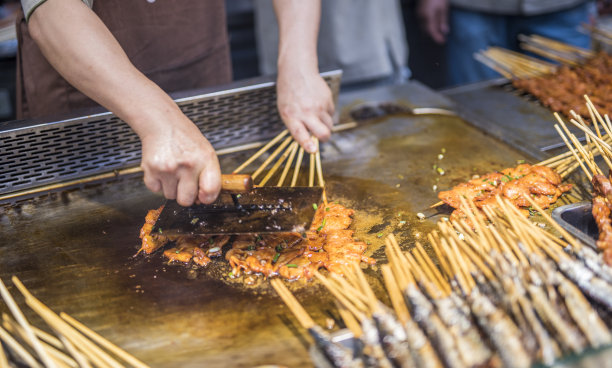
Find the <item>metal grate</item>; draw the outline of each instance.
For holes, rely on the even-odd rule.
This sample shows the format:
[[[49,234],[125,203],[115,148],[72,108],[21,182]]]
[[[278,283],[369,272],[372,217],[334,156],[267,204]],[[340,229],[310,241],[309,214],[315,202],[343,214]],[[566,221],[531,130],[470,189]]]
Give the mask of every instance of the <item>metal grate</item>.
[[[107,112],[101,114],[53,122],[37,122],[23,126],[7,124],[0,132],[1,169],[0,174],[0,195],[61,181],[81,178],[138,165],[141,157],[141,148],[139,139],[129,126],[112,114]],[[175,100],[183,111],[200,129],[216,149],[225,148],[256,141],[272,138],[283,126],[276,108],[276,91],[274,82],[258,78],[232,88]],[[339,90],[341,71],[322,73],[336,98]]]

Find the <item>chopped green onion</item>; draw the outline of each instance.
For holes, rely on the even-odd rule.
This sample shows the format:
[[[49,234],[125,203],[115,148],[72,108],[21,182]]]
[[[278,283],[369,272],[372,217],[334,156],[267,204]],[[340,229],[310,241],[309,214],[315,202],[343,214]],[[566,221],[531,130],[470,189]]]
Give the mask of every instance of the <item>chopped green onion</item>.
[[[370,241],[366,241],[367,246],[368,245],[371,245],[371,242]]]
[[[383,235],[383,233],[378,233],[377,236],[379,238],[381,238]]]
[[[228,274],[229,277],[233,277],[234,275],[233,271],[230,271]]]
[[[176,250],[175,253],[178,254],[181,252],[178,250]]]
[[[313,203],[312,206],[315,211],[318,210],[318,205],[315,203]]]
[[[194,225],[198,222],[199,218],[194,218],[191,220],[191,224]]]
[[[325,210],[326,211],[330,211],[330,207],[326,207]]]
[[[299,266],[296,264],[287,264],[286,266],[289,268],[296,268]]]
[[[162,231],[162,228],[158,228],[158,231],[161,235]]]
[[[399,220],[399,224],[401,224],[402,225],[406,223],[406,221],[404,220],[400,221]]]
[[[255,246],[251,245],[247,247],[248,252],[249,251],[251,251],[255,250]]]
[[[276,246],[275,249],[277,252],[281,252],[282,250],[282,248],[280,244]]]
[[[236,198],[241,198],[241,194],[236,194]]]
[[[441,152],[444,153],[446,153],[446,149],[443,147],[442,149],[441,147]]]
[[[436,169],[438,168],[436,164],[434,164],[433,167],[434,170],[438,170]]]
[[[525,162],[525,160],[523,159],[519,159],[521,160],[517,160],[517,164],[524,164]]]
[[[318,227],[317,232],[320,232],[323,228],[324,227],[326,222],[326,218],[324,218],[321,225]]]
[[[276,253],[274,257],[273,258],[272,262],[274,263],[279,259],[280,255],[280,253]]]

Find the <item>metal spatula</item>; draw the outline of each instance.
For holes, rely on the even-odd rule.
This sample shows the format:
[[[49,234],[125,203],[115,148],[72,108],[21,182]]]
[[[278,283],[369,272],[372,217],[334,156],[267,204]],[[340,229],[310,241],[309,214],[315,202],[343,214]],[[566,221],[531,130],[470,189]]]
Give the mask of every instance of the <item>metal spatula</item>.
[[[319,204],[323,189],[319,187],[263,187],[253,188],[251,177],[247,175],[222,175],[222,191],[219,197],[213,204],[207,205],[200,204],[182,208],[175,200],[168,200],[152,231],[168,236],[185,235],[210,235],[256,233],[292,232],[301,232],[308,229],[312,221],[316,210],[313,204]]]

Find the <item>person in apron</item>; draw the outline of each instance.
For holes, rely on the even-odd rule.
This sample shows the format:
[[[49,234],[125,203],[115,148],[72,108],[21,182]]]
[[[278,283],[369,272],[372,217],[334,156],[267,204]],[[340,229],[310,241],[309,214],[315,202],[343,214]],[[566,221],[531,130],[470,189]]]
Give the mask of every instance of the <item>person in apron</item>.
[[[31,118],[68,112],[100,104],[128,123],[141,139],[144,181],[149,190],[163,192],[164,196],[187,207],[197,200],[209,204],[217,198],[221,186],[220,169],[214,149],[195,125],[182,112],[166,92],[223,84],[231,81],[231,66],[223,0],[22,0],[23,14],[18,18],[17,97],[18,118]],[[316,43],[320,13],[320,1],[276,0],[275,5],[281,31],[277,88],[279,113],[295,139],[310,153],[316,150],[311,134],[322,140],[328,139],[331,131],[334,106],[329,88],[318,73]]]

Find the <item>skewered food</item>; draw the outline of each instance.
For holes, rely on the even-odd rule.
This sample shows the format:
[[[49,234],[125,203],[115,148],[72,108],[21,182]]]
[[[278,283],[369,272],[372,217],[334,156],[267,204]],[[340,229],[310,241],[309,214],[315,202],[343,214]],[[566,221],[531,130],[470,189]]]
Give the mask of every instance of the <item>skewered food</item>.
[[[594,175],[592,181],[593,187],[592,214],[596,222],[599,232],[599,237],[597,241],[598,248],[603,251],[603,258],[608,265],[612,264],[612,225],[611,212],[612,204],[609,199],[612,199],[612,185],[609,179],[602,175]]]
[[[570,116],[570,109],[574,111],[585,118],[590,117],[587,108],[584,104],[582,96],[588,94],[596,106],[607,111],[612,110],[612,57],[604,52],[600,52],[582,65],[572,67],[565,65],[559,67],[555,73],[523,79],[514,79],[512,83],[517,88],[525,91],[537,97],[542,104],[557,112]]]
[[[353,230],[348,229],[352,221],[353,210],[336,203],[318,206],[310,229],[303,234],[295,233],[279,234],[245,235],[237,236],[233,239],[231,249],[224,255],[232,268],[232,275],[237,276],[243,273],[256,273],[268,277],[277,275],[290,280],[302,278],[310,279],[316,270],[323,267],[335,273],[342,273],[341,266],[363,262],[370,264],[376,263],[373,259],[364,255],[367,244],[353,239]],[[212,258],[222,256],[222,247],[232,240],[230,236],[185,236],[171,237],[150,233],[162,207],[156,210],[149,210],[140,234],[143,252],[150,254],[172,242],[173,246],[165,250],[163,254],[170,262],[206,266]]]
[[[344,353],[344,362],[362,361],[365,366],[388,366],[389,362],[395,367],[529,367],[536,363],[553,365],[564,355],[609,345],[612,341],[607,315],[612,311],[610,281],[597,275],[608,274],[612,269],[599,261],[595,271],[586,261],[593,256],[573,238],[561,230],[566,242],[553,236],[523,217],[510,200],[497,197],[498,207],[485,206],[481,212],[471,203],[462,204],[462,210],[476,220],[474,230],[452,221],[438,223],[439,230],[427,236],[440,263],[434,264],[420,244],[403,253],[392,234],[386,240],[389,263],[381,266],[385,284],[393,309],[386,307],[376,296],[358,267],[345,267],[345,277],[316,275],[336,299],[340,314],[358,341],[356,348]],[[310,330],[314,323],[280,280],[273,280],[273,286],[304,326]],[[555,228],[554,222],[532,198],[528,197],[527,201]],[[335,367],[350,366],[330,359],[329,363]],[[489,224],[484,226],[485,215]]]
[[[521,164],[516,167],[504,169],[500,172],[490,173],[473,179],[465,183],[462,183],[447,191],[442,191],[437,195],[442,201],[455,209],[450,219],[458,219],[465,218],[465,214],[460,209],[462,199],[473,201],[477,207],[481,208],[486,205],[491,206],[496,206],[495,196],[501,195],[510,200],[518,207],[530,207],[524,195],[528,195],[543,208],[547,208],[558,199],[560,195],[572,188],[571,184],[561,184],[561,177],[553,170],[545,166],[541,166],[525,164]]]

